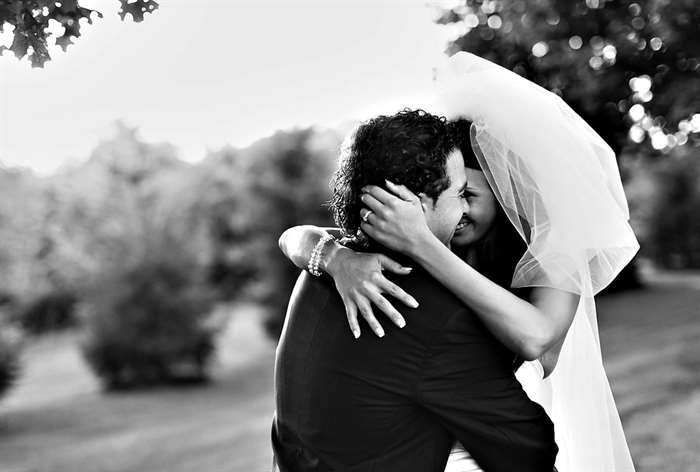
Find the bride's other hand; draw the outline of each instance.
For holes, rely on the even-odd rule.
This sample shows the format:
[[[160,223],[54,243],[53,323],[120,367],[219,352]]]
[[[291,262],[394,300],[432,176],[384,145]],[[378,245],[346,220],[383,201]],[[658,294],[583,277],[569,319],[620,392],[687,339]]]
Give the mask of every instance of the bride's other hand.
[[[355,252],[350,249],[342,247],[335,247],[329,256],[325,268],[328,274],[332,276],[346,309],[347,320],[355,338],[359,337],[361,332],[358,320],[358,312],[367,322],[375,334],[380,337],[384,336],[384,330],[374,315],[371,304],[375,305],[399,327],[405,326],[405,319],[382,294],[388,294],[410,307],[418,307],[417,301],[397,285],[387,279],[381,271],[388,270],[397,274],[408,274],[411,269],[404,267],[386,256],[381,254]]]
[[[388,191],[377,186],[370,185],[363,188],[362,202],[372,211],[367,217],[368,210],[362,210],[363,222],[360,227],[366,234],[386,247],[410,256],[419,252],[422,246],[432,235],[426,221],[420,198],[406,187],[386,181]]]

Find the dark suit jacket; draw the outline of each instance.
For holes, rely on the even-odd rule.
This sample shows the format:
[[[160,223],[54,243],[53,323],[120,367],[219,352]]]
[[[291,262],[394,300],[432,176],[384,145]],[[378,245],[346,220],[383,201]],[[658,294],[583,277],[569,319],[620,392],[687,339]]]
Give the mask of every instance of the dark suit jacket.
[[[416,472],[443,471],[454,438],[458,439],[486,472],[505,472],[552,471],[557,451],[552,424],[543,409],[527,397],[513,374],[513,354],[495,339],[469,308],[425,271],[415,266],[411,275],[394,276],[393,280],[420,302],[419,309],[401,308],[407,323],[403,330],[385,321],[385,338],[377,338],[364,323],[362,336],[355,340],[348,326],[344,306],[329,276],[316,278],[302,271],[291,297],[284,328],[277,350],[275,370],[276,409],[272,432],[273,448],[279,469],[284,472],[309,471],[379,471]]]

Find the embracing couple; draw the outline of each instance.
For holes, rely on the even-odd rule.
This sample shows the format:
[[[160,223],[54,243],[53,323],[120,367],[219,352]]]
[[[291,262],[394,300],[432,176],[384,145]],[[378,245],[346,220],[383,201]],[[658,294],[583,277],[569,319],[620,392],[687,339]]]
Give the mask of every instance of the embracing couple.
[[[291,296],[275,366],[276,411],[272,431],[276,469],[282,472],[311,471],[486,471],[626,472],[634,470],[601,360],[594,299],[639,249],[628,223],[627,206],[612,150],[572,111],[555,96],[512,73],[471,54],[459,53],[439,72],[447,119],[418,110],[377,117],[359,126],[345,144],[333,182],[331,208],[340,231],[296,226],[280,237],[281,250],[303,271]],[[387,315],[392,323],[380,324],[372,307]],[[407,306],[398,310],[389,299]]]

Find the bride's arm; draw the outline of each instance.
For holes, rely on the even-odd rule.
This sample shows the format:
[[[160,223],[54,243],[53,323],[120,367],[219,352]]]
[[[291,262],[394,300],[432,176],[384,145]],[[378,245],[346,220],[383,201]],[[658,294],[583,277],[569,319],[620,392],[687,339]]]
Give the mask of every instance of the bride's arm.
[[[481,274],[456,255],[430,232],[425,222],[419,199],[404,187],[387,183],[388,188],[397,195],[393,195],[378,187],[372,186],[367,187],[369,197],[362,196],[363,203],[370,207],[375,213],[368,221],[361,224],[362,230],[374,239],[393,249],[406,254],[422,266],[466,304],[470,306],[495,336],[515,353],[527,360],[540,359],[547,374],[553,369],[564,337],[573,319],[579,300],[577,295],[551,288],[537,287],[532,290],[531,303],[518,297]]]
[[[560,347],[560,342],[567,332],[577,308],[579,297],[573,294],[547,287],[536,287],[532,290],[530,302],[523,300],[478,272],[433,237],[421,241],[409,255],[476,312],[492,333],[511,350],[527,360],[538,359],[554,348]]]
[[[324,235],[329,234],[336,239],[340,237],[340,231],[336,228],[322,228],[311,225],[301,225],[290,228],[283,232],[278,241],[279,248],[288,259],[300,269],[306,269],[314,247],[316,244]],[[326,257],[322,258],[319,269],[327,273],[327,266],[329,259],[328,254],[337,252],[340,248],[339,243],[333,242],[326,250]]]
[[[337,289],[345,305],[348,322],[355,337],[359,337],[361,332],[358,320],[358,312],[367,322],[376,335],[383,336],[384,330],[374,315],[371,307],[372,303],[388,316],[397,326],[402,327],[406,324],[404,318],[382,294],[387,293],[410,307],[417,307],[416,300],[381,274],[384,269],[399,274],[408,274],[411,269],[402,266],[388,257],[381,254],[355,252],[333,240],[324,249],[319,266],[320,270],[329,274],[334,280]],[[280,237],[278,243],[283,253],[300,269],[306,269],[314,247],[324,235],[341,236],[337,228],[320,228],[315,226],[305,225],[288,228]]]

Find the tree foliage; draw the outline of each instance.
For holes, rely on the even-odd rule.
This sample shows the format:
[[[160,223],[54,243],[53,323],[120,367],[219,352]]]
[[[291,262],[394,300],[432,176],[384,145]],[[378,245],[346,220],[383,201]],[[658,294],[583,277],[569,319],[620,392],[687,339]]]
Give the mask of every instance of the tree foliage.
[[[3,311],[3,304],[0,302],[0,397],[2,397],[14,383],[20,373],[20,363],[21,336],[18,329],[8,322],[6,314]]]
[[[63,33],[55,39],[55,45],[60,46],[65,52],[69,44],[73,44],[73,38],[78,38],[81,34],[81,19],[93,24],[93,14],[99,18],[103,16],[101,12],[87,8],[82,7],[78,0],[0,0],[0,32],[4,31],[8,26],[13,27],[13,40],[10,46],[0,45],[0,55],[7,49],[11,49],[19,60],[27,55],[33,67],[43,67],[46,62],[50,60],[48,39],[53,35],[49,30],[52,21],[57,22],[59,26],[63,28]],[[136,22],[143,21],[145,13],[154,12],[158,7],[158,3],[153,0],[117,0],[122,4],[118,14],[123,21],[128,14]]]
[[[37,262],[37,256],[42,246],[42,222],[45,206],[42,183],[32,174],[22,170],[0,168],[0,242],[0,268],[0,304],[14,306],[43,292],[47,287],[42,274],[42,269]]]
[[[89,364],[108,390],[182,380],[203,380],[214,349],[214,336],[221,327],[212,316],[215,297],[206,280],[211,251],[205,215],[198,211],[195,187],[196,181],[190,173],[192,166],[178,159],[171,145],[145,143],[133,128],[118,123],[115,137],[100,143],[86,164],[64,174],[54,188],[57,204],[52,223],[52,253],[45,257],[73,281],[81,298],[87,334],[84,352]]]
[[[637,218],[644,226],[644,252],[661,266],[672,269],[700,269],[700,220],[697,216],[700,209],[700,162],[697,155],[690,155],[690,149],[683,147],[672,150],[667,159],[657,159],[639,158],[645,161],[631,178],[630,187],[647,182],[651,183],[650,188],[644,192],[637,208],[631,208],[633,215],[641,213]]]
[[[261,259],[265,276],[271,281],[262,299],[271,312],[266,326],[275,337],[280,334],[291,290],[300,271],[288,261],[279,250],[277,241],[282,232],[290,227],[301,223],[331,226],[332,222],[329,209],[323,205],[330,199],[329,180],[336,163],[336,156],[340,141],[336,133],[317,134],[310,129],[294,132],[277,132],[266,146],[265,158],[252,161],[249,173],[250,195],[266,195],[261,208],[262,214],[268,217],[258,219],[253,227],[257,234],[264,236],[267,241]]]
[[[273,335],[279,332],[291,288],[299,271],[279,251],[276,240],[286,228],[301,223],[331,225],[330,212],[322,205],[330,198],[328,184],[342,136],[334,130],[320,131],[313,128],[282,131],[240,149],[229,147],[210,152],[203,161],[192,165],[178,159],[172,145],[145,143],[135,129],[117,122],[115,135],[99,143],[86,162],[65,168],[47,179],[12,170],[0,172],[0,234],[5,242],[0,249],[0,261],[6,269],[0,275],[0,296],[4,295],[22,325],[33,330],[50,329],[73,321],[73,307],[79,322],[87,322],[96,338],[120,337],[108,320],[111,316],[126,325],[147,316],[135,300],[159,300],[139,292],[134,284],[145,273],[164,278],[162,282],[148,285],[162,291],[162,306],[168,306],[168,298],[177,299],[181,284],[192,288],[193,297],[176,303],[178,307],[190,307],[181,316],[205,321],[212,299],[221,302],[252,300],[263,304],[269,317],[267,325]],[[170,284],[167,273],[180,269],[189,278]],[[153,316],[157,318],[161,305],[152,302]],[[95,342],[92,351],[107,356]],[[202,310],[189,310],[200,302]]]
[[[207,379],[207,368],[215,349],[214,338],[220,327],[211,314],[214,299],[190,261],[178,254],[179,246],[167,245],[151,252],[139,261],[133,261],[127,266],[121,265],[105,268],[105,274],[98,279],[86,296],[89,310],[86,320],[87,335],[84,350],[85,357],[106,388],[110,390],[156,384],[186,381],[201,381]]]
[[[236,201],[230,200],[218,210],[217,234],[221,237],[221,254],[229,256],[222,259],[219,276],[229,274],[236,281],[232,288],[238,288],[243,281],[243,271],[247,271],[246,294],[261,303],[268,312],[267,327],[273,336],[279,335],[289,296],[299,270],[286,259],[279,250],[277,241],[282,232],[289,227],[303,223],[327,226],[332,222],[329,211],[323,204],[331,197],[328,183],[336,161],[341,136],[332,131],[321,132],[309,128],[278,132],[241,150],[232,150],[211,156],[207,165],[215,166],[224,175],[238,174],[237,184],[228,197],[236,196]]]
[[[454,35],[447,52],[471,51],[518,73],[563,97],[618,153],[626,147],[639,145],[646,152],[667,151],[688,141],[696,145],[700,144],[700,45],[700,4],[695,0],[547,0],[525,1],[464,0],[442,10],[438,22],[452,28]]]

